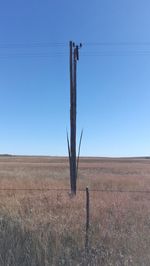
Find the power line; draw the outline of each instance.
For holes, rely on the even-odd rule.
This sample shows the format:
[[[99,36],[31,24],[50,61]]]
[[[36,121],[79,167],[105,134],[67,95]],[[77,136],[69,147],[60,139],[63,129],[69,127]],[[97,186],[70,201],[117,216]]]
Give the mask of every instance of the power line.
[[[90,46],[148,46],[150,45],[150,41],[148,42],[149,41],[145,42],[128,42],[124,41],[126,42],[87,42],[83,43],[83,45]]]
[[[20,57],[27,58],[47,58],[62,57],[66,57],[69,55],[65,53],[43,54],[45,53],[34,54],[34,53],[27,54],[19,53],[17,54],[0,54],[0,59],[5,59],[22,58]],[[83,57],[123,57],[140,56],[150,56],[150,50],[149,52],[131,53],[110,53],[106,52],[96,53],[84,53],[80,55]]]
[[[12,58],[29,57],[36,58],[44,57],[42,58],[56,57],[60,57],[68,55],[62,52],[58,52],[56,53],[47,54],[45,53],[20,53],[4,54],[0,54],[0,58],[2,59],[9,58],[11,59]]]
[[[150,50],[147,50],[142,49],[138,50],[114,50],[108,51],[110,50],[100,51],[88,51],[81,52],[81,56],[84,57],[117,57],[124,56],[122,57],[141,56],[150,56]],[[29,52],[31,53],[25,52],[20,52],[18,51],[14,53],[15,52],[3,53],[1,51],[0,55],[0,59],[10,59],[23,57],[26,58],[32,57],[30,58],[47,58],[62,57],[66,57],[68,56],[68,52],[64,50],[57,50],[59,51],[43,52],[45,51],[33,52]]]
[[[86,52],[82,54],[81,52],[81,56],[86,57],[101,57],[105,56],[108,57],[117,56],[115,57],[124,56],[148,56],[150,55],[150,51],[146,51],[142,50],[144,51],[112,51],[96,52]]]
[[[39,48],[43,47],[43,48],[45,47],[47,48],[52,47],[50,48],[57,47],[63,47],[68,46],[67,43],[63,43],[62,41],[62,43],[50,42],[32,42],[30,43],[0,43],[0,48],[10,48],[8,49],[14,48],[12,49],[17,48]]]
[[[0,41],[0,48],[33,48],[37,47],[38,48],[45,47],[49,48],[50,47],[68,47],[68,43],[62,42],[39,42],[21,43],[1,43]],[[142,42],[138,41],[129,42],[125,41],[115,42],[107,42],[101,41],[103,42],[83,42],[83,45],[86,46],[150,46],[150,41],[146,41]]]
[[[128,51],[128,50],[126,51],[89,51],[81,53],[81,56],[87,57],[92,56],[90,57],[107,56],[141,56],[150,55],[150,50],[134,50]],[[56,52],[47,53],[43,52],[35,53],[24,53],[20,52],[14,53],[0,53],[0,58],[11,57],[47,57],[64,56],[68,56],[68,53],[64,51],[54,51]]]

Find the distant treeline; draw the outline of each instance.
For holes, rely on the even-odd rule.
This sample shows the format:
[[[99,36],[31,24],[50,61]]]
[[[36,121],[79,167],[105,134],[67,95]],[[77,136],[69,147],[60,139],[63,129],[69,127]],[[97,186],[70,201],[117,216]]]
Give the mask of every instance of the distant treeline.
[[[0,156],[4,156],[9,157],[13,155],[9,154],[0,154]]]

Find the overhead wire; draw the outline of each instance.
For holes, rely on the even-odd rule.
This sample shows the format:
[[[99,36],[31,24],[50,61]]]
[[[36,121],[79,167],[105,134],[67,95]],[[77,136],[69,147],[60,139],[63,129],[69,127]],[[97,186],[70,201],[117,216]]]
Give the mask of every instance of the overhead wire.
[[[121,41],[123,42],[87,42],[83,43],[83,45],[92,46],[148,46],[150,45],[150,41],[140,42],[136,41],[138,42],[131,42],[123,41],[125,42]]]
[[[95,53],[85,52],[80,54],[81,57],[111,57],[128,56],[150,56],[150,51],[143,51],[121,52],[109,52],[103,51],[105,52],[99,52]],[[0,58],[2,59],[9,58],[16,58],[25,57],[40,58],[61,57],[68,56],[68,53],[62,52],[53,53],[19,53],[15,53],[9,54],[11,53],[0,54]]]
[[[21,43],[1,43],[0,41],[0,48],[23,48],[46,47],[63,47],[67,46],[68,48],[68,43],[62,42],[39,42]],[[86,46],[150,46],[150,41],[138,42],[132,42],[123,41],[119,42],[83,42],[82,44]]]
[[[57,57],[68,56],[68,50],[65,48],[68,48],[68,44],[63,42],[33,42],[29,43],[0,43],[0,48],[6,50],[4,49],[9,49],[9,53],[0,52],[0,57],[1,59],[19,57],[32,57],[36,58]],[[120,56],[149,56],[150,54],[150,49],[146,46],[150,46],[150,42],[86,42],[82,44],[85,46],[85,50],[81,51],[81,56],[86,57],[98,57],[103,56],[101,57],[107,56],[105,57]],[[24,48],[25,49],[30,49],[35,48],[40,49],[40,50],[33,51],[29,53],[30,52],[25,52]],[[88,48],[90,47],[97,47],[95,46],[102,47],[98,50],[89,50]],[[121,50],[122,48],[127,47],[126,51],[125,49]],[[42,48],[46,48],[42,52],[41,49]],[[111,47],[111,50],[108,50],[108,47]],[[129,50],[128,51],[128,47],[133,48]],[[118,47],[122,47],[119,51]],[[15,48],[16,49],[18,50],[14,52]],[[10,50],[13,49],[13,51]],[[51,51],[48,50],[51,49]]]
[[[45,48],[52,47],[63,47],[67,46],[67,43],[63,43],[62,41],[62,43],[50,42],[39,42],[23,43],[1,43],[0,41],[0,48],[5,48],[3,49],[7,48],[5,49],[10,48],[8,49],[14,48],[12,49],[17,48],[42,48],[47,47]]]
[[[0,58],[12,58],[16,57],[14,58],[19,57],[56,57],[65,56],[66,54],[62,52],[57,53],[59,52],[55,53],[48,54],[44,53],[19,53],[5,54],[7,53],[3,54],[0,54]]]

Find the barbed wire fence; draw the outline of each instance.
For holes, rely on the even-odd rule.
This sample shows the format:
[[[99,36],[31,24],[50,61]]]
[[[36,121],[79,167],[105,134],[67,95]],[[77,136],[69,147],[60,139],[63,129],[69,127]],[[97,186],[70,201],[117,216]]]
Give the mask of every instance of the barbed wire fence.
[[[100,194],[102,193],[106,195],[111,194],[150,194],[150,190],[135,190],[107,189],[90,189],[87,187],[84,189],[79,189],[77,190],[77,194],[81,192],[83,197],[84,195],[83,205],[84,203],[83,209],[84,207],[84,219],[83,224],[85,224],[84,229],[85,227],[85,249],[87,253],[89,249],[89,240],[90,230],[92,227],[92,214],[94,207],[96,210],[96,206],[94,206],[95,197],[100,199]],[[60,193],[64,193],[69,196],[70,189],[68,188],[12,188],[8,187],[10,188],[0,188],[0,195],[3,191],[5,197],[6,193],[5,195],[6,192],[11,192],[14,194],[10,194],[10,196],[14,195],[18,192],[39,192],[43,193],[50,192],[55,192],[59,198],[60,194]],[[51,207],[49,204],[49,208]]]

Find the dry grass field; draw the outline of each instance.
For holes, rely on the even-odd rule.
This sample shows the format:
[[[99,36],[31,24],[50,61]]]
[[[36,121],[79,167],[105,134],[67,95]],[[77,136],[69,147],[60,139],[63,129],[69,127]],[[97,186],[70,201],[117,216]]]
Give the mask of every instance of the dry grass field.
[[[68,194],[69,190],[69,166],[67,158],[49,157],[30,157],[0,156],[0,266],[37,266],[60,265],[70,266],[83,265],[119,265],[150,265],[150,193],[141,193],[141,191],[150,191],[150,160],[142,158],[115,159],[97,158],[82,158],[80,164],[78,183],[78,191],[76,197],[70,198]],[[86,214],[85,205],[85,189],[88,185],[90,192],[90,218],[89,249],[85,251],[85,218]],[[41,190],[31,190],[32,188]],[[48,188],[53,190],[43,190]],[[13,190],[17,188],[22,190]]]

